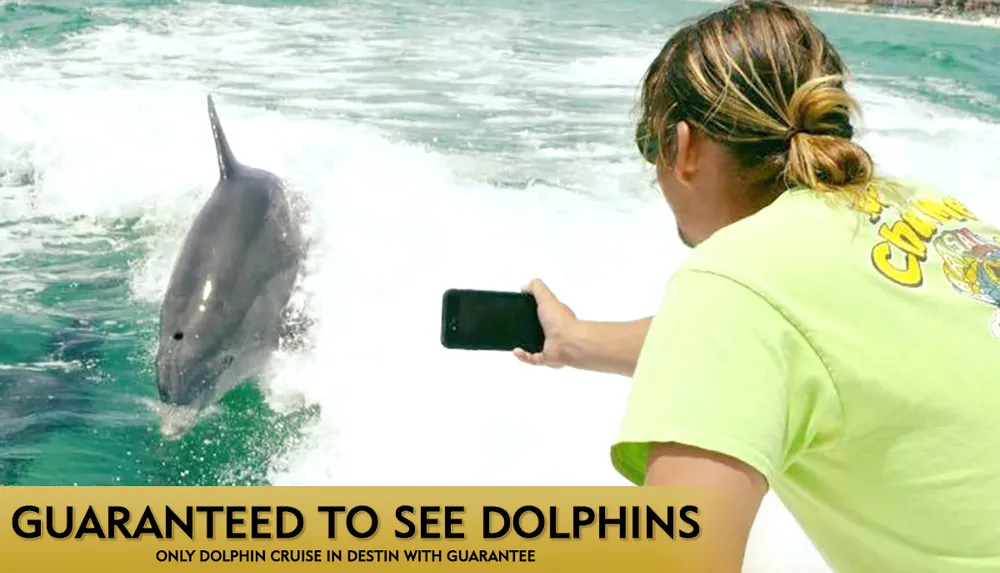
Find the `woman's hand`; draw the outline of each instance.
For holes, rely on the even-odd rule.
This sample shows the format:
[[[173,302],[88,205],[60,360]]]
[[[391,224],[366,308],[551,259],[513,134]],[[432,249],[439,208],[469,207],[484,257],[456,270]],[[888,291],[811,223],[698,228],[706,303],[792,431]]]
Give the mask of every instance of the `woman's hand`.
[[[584,370],[632,376],[652,317],[625,322],[599,322],[579,320],[571,309],[557,298],[540,279],[534,279],[522,289],[535,297],[538,308],[538,315],[545,337],[542,352],[530,353],[520,348],[514,350],[514,355],[524,363],[559,368],[566,366]]]
[[[524,363],[547,366],[554,368],[560,368],[568,364],[568,349],[574,328],[579,322],[573,311],[566,305],[560,301],[540,279],[534,279],[521,290],[533,295],[537,303],[537,312],[545,336],[545,340],[542,351],[537,353],[531,353],[519,348],[514,350],[515,356]]]

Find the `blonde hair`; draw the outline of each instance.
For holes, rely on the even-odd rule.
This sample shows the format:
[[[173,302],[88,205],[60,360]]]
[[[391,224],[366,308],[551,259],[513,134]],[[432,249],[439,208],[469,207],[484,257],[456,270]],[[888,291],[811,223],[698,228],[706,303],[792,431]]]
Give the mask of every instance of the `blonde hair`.
[[[639,103],[641,115],[636,132],[636,142],[648,162],[670,165],[674,151],[673,129],[682,119],[725,147],[736,161],[743,177],[754,187],[780,192],[788,188],[808,187],[818,191],[863,191],[873,179],[874,166],[870,155],[853,140],[852,112],[861,112],[855,100],[843,89],[847,68],[832,45],[804,12],[780,1],[741,0],[683,27],[668,40],[645,74]]]

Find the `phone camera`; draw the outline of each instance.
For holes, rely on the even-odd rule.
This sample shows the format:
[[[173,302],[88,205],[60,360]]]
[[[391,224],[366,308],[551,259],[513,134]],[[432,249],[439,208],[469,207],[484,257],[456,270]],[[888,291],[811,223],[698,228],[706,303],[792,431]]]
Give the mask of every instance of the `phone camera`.
[[[457,319],[450,319],[448,323],[448,326],[449,330],[453,331],[457,331],[458,329],[458,324]]]

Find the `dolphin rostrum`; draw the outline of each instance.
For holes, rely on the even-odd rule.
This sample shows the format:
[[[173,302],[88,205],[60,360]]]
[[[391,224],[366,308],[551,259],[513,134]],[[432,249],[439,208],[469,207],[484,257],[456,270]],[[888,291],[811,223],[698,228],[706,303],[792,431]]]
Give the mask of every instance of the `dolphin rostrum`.
[[[195,218],[176,260],[161,307],[156,372],[160,399],[169,406],[181,406],[196,413],[207,408],[247,378],[258,374],[278,345],[287,309],[303,258],[303,245],[299,222],[277,175],[241,164],[234,157],[221,126],[212,98],[208,95],[208,111],[218,162],[219,180],[206,204]]]

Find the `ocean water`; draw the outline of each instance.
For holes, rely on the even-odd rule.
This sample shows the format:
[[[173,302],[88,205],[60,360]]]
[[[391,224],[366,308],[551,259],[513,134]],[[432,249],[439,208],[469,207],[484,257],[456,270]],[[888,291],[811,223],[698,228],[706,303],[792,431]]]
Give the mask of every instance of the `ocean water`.
[[[443,0],[248,2],[84,0],[2,2],[0,23],[0,485],[423,484],[625,485],[610,467],[607,454],[626,396],[628,380],[576,371],[531,369],[505,354],[449,353],[438,342],[441,292],[450,287],[515,289],[540,275],[581,316],[594,319],[634,318],[654,313],[664,281],[684,257],[669,213],[630,138],[636,90],[645,66],[677,24],[715,6],[702,2]],[[304,347],[280,352],[265,377],[237,389],[181,441],[160,437],[153,372],[158,303],[187,225],[216,182],[217,172],[204,100],[211,92],[237,158],[281,175],[308,208],[307,232],[314,243],[295,303],[313,322]],[[842,51],[856,77],[853,88],[866,110],[860,138],[885,172],[914,177],[956,193],[985,217],[1000,217],[1000,30],[848,14],[818,13],[815,18]],[[769,496],[751,539],[747,571],[826,571],[781,504]]]

